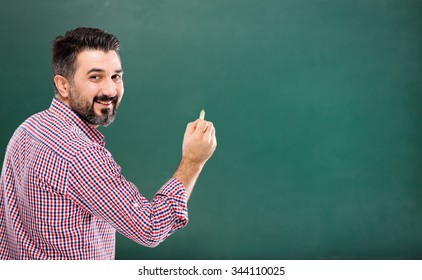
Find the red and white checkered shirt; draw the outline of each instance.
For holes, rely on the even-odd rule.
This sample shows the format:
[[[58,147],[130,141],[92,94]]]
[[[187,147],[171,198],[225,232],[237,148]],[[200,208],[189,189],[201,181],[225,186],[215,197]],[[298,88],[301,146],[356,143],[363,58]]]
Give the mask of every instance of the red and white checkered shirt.
[[[169,180],[157,193],[151,202],[140,195],[136,186],[126,180],[121,174],[121,170],[105,147],[103,136],[100,132],[83,121],[68,107],[54,98],[50,108],[29,118],[17,129],[9,143],[7,148],[0,181],[0,259],[115,259],[115,230],[144,246],[155,247],[176,230],[186,225],[188,221],[187,200],[184,186],[175,178]]]

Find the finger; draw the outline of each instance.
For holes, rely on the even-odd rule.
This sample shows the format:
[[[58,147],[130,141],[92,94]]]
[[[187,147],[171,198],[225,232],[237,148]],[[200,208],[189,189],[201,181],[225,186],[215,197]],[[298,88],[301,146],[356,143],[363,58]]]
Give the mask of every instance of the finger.
[[[212,141],[214,145],[214,150],[217,145],[216,132],[216,130],[213,124],[212,123],[211,137],[211,141]]]
[[[207,133],[209,137],[212,137],[214,133],[215,130],[214,126],[212,122],[208,122],[208,124],[207,129],[205,133]]]
[[[215,138],[215,132],[216,134],[215,130],[215,126],[213,124],[212,129],[211,136]]]
[[[202,134],[206,131],[208,126],[208,122],[203,120],[198,119],[197,122],[196,130],[195,131],[196,133],[200,133]]]
[[[185,133],[189,135],[193,134],[194,133],[196,129],[198,124],[198,120],[196,120],[196,121],[188,123],[186,128],[186,132]]]
[[[208,138],[210,143],[212,143],[214,141],[215,135],[215,129],[213,125],[211,124],[210,128],[209,129],[208,128],[209,132]]]
[[[208,122],[208,126],[206,131],[204,132],[204,136],[208,143],[212,143],[214,142],[215,134],[215,129],[213,125],[213,124],[214,123]]]

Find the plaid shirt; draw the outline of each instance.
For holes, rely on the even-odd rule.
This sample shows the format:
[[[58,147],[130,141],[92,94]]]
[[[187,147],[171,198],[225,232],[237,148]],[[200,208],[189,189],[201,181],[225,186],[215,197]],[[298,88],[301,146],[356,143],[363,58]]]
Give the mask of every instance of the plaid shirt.
[[[156,246],[176,230],[186,225],[188,221],[187,200],[184,186],[175,178],[169,180],[157,193],[151,203],[140,195],[136,186],[126,180],[121,174],[121,170],[105,147],[104,139],[100,132],[83,121],[68,107],[54,98],[50,108],[27,119],[15,132],[7,148],[0,181],[0,259],[115,259],[115,230],[140,244],[150,247]]]

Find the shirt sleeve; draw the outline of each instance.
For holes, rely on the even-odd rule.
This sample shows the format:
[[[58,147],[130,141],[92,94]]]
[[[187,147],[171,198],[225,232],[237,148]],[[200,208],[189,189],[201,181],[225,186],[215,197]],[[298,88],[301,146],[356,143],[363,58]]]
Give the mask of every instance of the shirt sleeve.
[[[171,179],[162,186],[150,202],[140,194],[136,186],[123,177],[120,166],[115,162],[111,155],[103,146],[86,147],[78,153],[70,167],[68,196],[93,215],[107,222],[122,234],[138,243],[148,247],[155,247],[175,231],[185,226],[188,221],[187,198],[185,189],[181,182],[174,178]]]

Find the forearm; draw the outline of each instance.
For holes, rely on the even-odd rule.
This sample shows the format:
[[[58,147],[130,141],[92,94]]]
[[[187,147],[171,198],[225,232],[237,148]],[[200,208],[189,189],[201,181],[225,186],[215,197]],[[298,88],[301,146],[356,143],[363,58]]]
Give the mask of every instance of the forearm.
[[[190,196],[192,192],[196,182],[202,170],[203,166],[203,164],[193,162],[182,158],[182,159],[178,167],[175,172],[174,171],[173,177],[179,180],[184,186],[186,190],[187,200]]]

